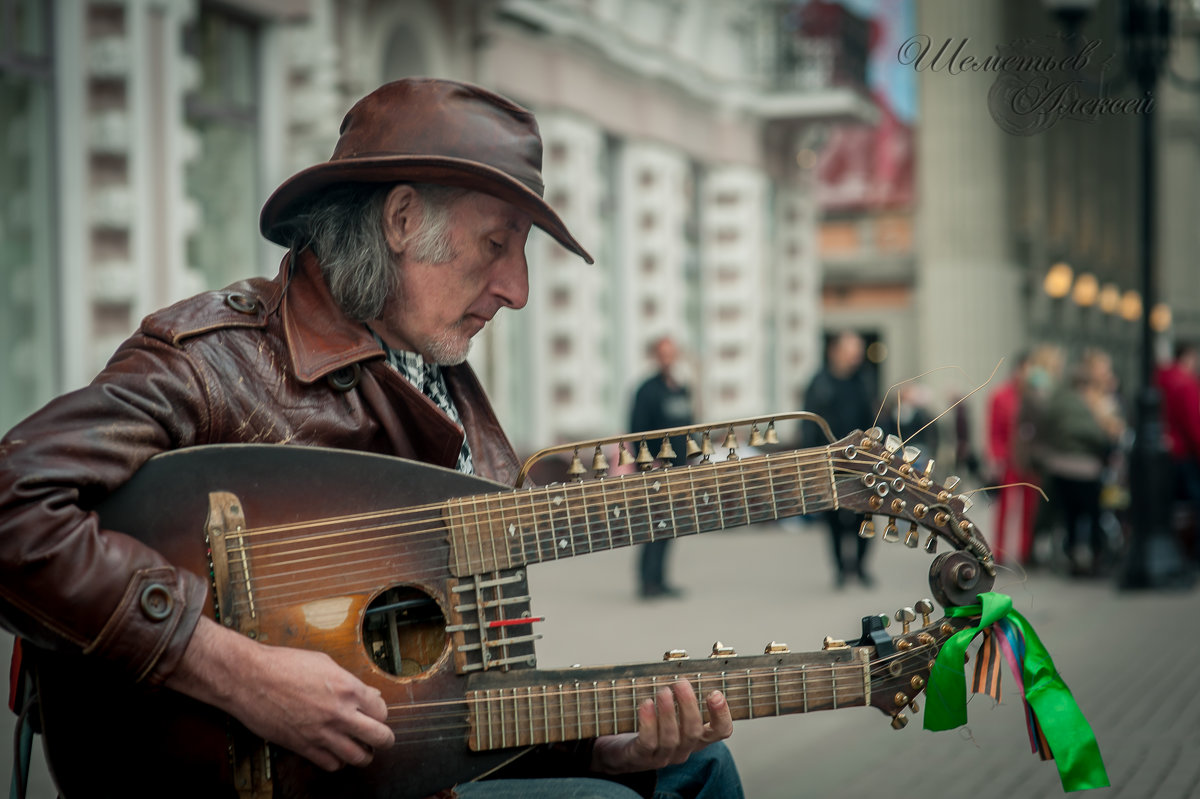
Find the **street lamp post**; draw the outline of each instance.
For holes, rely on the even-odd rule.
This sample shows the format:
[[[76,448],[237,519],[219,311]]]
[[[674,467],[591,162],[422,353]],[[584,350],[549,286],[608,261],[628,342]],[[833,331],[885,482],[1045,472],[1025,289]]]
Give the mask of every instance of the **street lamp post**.
[[[1135,435],[1130,461],[1131,520],[1129,545],[1118,580],[1120,588],[1139,589],[1189,585],[1193,580],[1171,531],[1170,510],[1173,493],[1172,477],[1165,448],[1160,408],[1160,397],[1155,378],[1154,334],[1150,311],[1158,301],[1156,222],[1157,186],[1156,113],[1152,103],[1140,116],[1140,156],[1141,166],[1139,246],[1142,305],[1138,395],[1136,408]],[[1142,97],[1154,96],[1170,44],[1171,18],[1167,0],[1125,0],[1122,5],[1127,68]]]

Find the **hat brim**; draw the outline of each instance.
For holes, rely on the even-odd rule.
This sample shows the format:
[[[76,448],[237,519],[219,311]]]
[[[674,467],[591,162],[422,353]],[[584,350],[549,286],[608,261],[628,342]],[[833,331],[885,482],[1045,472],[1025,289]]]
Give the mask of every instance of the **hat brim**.
[[[439,156],[367,156],[321,163],[299,172],[280,185],[264,204],[260,216],[260,230],[267,239],[284,247],[291,244],[286,234],[289,222],[306,199],[325,188],[345,184],[398,183],[428,183],[458,187],[486,193],[506,201],[529,214],[533,224],[545,231],[565,248],[592,264],[594,260],[570,233],[564,223],[540,195],[502,171],[471,160]]]

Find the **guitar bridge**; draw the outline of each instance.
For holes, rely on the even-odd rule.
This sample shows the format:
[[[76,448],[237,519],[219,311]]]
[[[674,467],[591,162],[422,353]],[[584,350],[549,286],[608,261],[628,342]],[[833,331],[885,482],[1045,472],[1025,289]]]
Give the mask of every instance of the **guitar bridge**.
[[[230,492],[209,492],[209,515],[205,524],[214,592],[214,611],[218,622],[251,638],[257,638],[257,620],[250,560],[245,538],[246,522],[242,503],[236,495]]]

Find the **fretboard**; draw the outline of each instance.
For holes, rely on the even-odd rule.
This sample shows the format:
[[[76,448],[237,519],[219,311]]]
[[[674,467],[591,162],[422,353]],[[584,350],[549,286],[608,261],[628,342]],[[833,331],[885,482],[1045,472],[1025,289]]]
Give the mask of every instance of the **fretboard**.
[[[704,661],[674,665],[663,664],[531,672],[536,681],[518,671],[501,676],[496,686],[468,691],[470,730],[469,747],[476,751],[589,738],[600,735],[637,731],[637,705],[655,696],[657,689],[683,677],[691,682],[707,721],[704,699],[714,689],[724,693],[734,721],[865,705],[871,700],[867,650],[858,648],[835,654],[821,652],[784,656],[807,662],[787,663],[779,657],[761,656],[720,661],[720,668],[710,666]],[[686,670],[691,664],[699,668],[690,672]]]
[[[836,500],[833,471],[828,447],[667,469],[644,473],[460,498],[446,502],[444,514],[451,534],[451,573],[461,576],[601,551],[658,540],[736,527],[834,508]]]

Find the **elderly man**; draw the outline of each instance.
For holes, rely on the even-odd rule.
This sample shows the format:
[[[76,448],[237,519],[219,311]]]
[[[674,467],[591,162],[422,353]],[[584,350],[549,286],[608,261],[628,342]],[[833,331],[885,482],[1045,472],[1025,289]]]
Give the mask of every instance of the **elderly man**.
[[[440,80],[403,80],[382,86],[348,111],[332,159],[290,177],[269,199],[260,215],[263,234],[290,249],[275,280],[254,279],[192,298],[147,317],[90,386],[58,399],[14,429],[0,445],[0,622],[41,650],[87,656],[106,668],[215,706],[256,734],[330,771],[366,765],[395,739],[385,700],[374,689],[321,652],[265,645],[216,623],[206,611],[208,578],[174,566],[161,553],[119,531],[102,529],[91,507],[124,483],[155,453],[198,445],[247,442],[321,446],[403,456],[510,483],[519,464],[466,360],[471,339],[503,308],[522,308],[528,295],[525,243],[534,224],[590,263],[591,259],[541,196],[541,140],[530,112],[480,87]],[[705,696],[710,722],[704,724],[692,686],[681,680],[639,706],[640,732],[600,737],[566,752],[542,751],[524,769],[560,780],[489,780],[457,787],[462,796],[634,796],[630,789],[604,776],[659,772],[660,789],[688,796],[740,796],[736,770],[720,741],[732,732],[728,705],[717,691]]]

